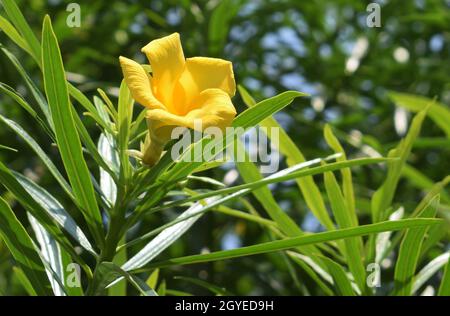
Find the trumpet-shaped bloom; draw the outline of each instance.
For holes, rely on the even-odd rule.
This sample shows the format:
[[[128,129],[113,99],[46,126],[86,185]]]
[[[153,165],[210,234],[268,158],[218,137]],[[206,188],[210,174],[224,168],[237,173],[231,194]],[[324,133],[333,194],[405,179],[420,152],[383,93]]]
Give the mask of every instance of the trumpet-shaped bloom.
[[[151,75],[139,64],[132,60],[124,57],[120,57],[120,62],[124,77],[134,99],[147,108],[146,116],[149,132],[143,147],[143,162],[153,166],[159,159],[163,148],[169,139],[173,128],[180,126],[194,129],[194,120],[201,120],[202,129],[213,126],[223,129],[230,125],[237,113],[230,99],[235,93],[235,81],[231,62],[217,58],[197,57],[185,59],[178,32],[153,41],[142,48],[150,63],[152,71]]]

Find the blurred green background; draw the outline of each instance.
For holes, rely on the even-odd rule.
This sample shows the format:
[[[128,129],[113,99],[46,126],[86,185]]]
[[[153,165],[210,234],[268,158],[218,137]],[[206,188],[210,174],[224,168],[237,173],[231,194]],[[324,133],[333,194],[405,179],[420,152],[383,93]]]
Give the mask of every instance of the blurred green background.
[[[376,150],[384,156],[404,134],[412,115],[405,110],[396,108],[386,93],[391,90],[435,98],[445,105],[450,104],[450,0],[375,1],[381,5],[381,27],[369,28],[366,23],[368,1],[355,0],[317,1],[241,1],[170,1],[138,0],[80,1],[81,27],[67,27],[67,5],[73,1],[49,0],[17,1],[27,20],[39,35],[44,14],[50,14],[59,41],[68,78],[86,94],[93,96],[99,87],[114,96],[122,78],[117,56],[122,55],[144,63],[146,58],[139,50],[150,41],[174,32],[180,33],[186,57],[205,56],[224,58],[233,62],[236,81],[248,89],[258,101],[290,89],[310,93],[310,98],[296,101],[276,117],[308,159],[331,154],[322,137],[323,124],[331,123],[352,158]],[[185,280],[176,280],[174,276],[191,276],[222,286],[232,293],[241,295],[274,294],[301,294],[302,285],[313,282],[298,269],[299,283],[293,282],[289,272],[290,267],[278,254],[162,270],[161,274],[169,288],[205,295],[210,292]],[[409,162],[414,172],[401,180],[394,202],[404,205],[407,213],[419,202],[429,184],[440,180],[450,171],[450,145],[443,132],[428,118]],[[217,214],[205,217],[183,238],[161,256],[168,257],[229,248],[261,242],[270,238],[259,226]],[[0,158],[12,168],[36,179],[54,195],[64,199],[53,179],[26,145],[2,124],[0,128],[0,144],[16,148],[18,152],[0,150]],[[271,187],[273,194],[282,207],[308,232],[322,229],[305,205],[295,184],[288,182]],[[382,169],[359,168],[354,175],[358,209],[362,223],[368,222],[369,199],[384,177]],[[60,167],[60,161],[46,134],[38,126],[27,124],[30,120],[26,113],[9,98],[0,94],[0,113],[16,120],[37,138]],[[0,242],[0,294],[25,294],[12,272],[12,259]],[[21,78],[5,56],[0,56],[0,81],[12,86],[31,102]],[[40,87],[42,79],[34,61],[0,32],[0,42],[15,54]],[[134,235],[148,231],[173,217],[177,210],[170,210],[162,215],[147,218],[145,223],[134,229]],[[229,183],[239,183],[235,170],[223,168],[208,174],[221,181],[225,176]],[[239,112],[246,108],[237,94],[233,100]],[[99,133],[89,118],[83,118],[93,134]],[[258,208],[258,201],[248,198]],[[390,271],[382,275],[388,280]],[[319,294],[313,287],[311,294]]]

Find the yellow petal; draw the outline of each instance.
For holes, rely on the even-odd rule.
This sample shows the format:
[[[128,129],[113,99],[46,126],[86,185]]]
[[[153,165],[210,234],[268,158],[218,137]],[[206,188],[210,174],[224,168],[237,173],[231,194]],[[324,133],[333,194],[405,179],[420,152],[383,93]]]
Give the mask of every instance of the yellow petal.
[[[223,130],[230,125],[236,114],[236,111],[232,103],[229,95],[222,90],[218,89],[208,89],[201,92],[193,102],[193,109],[184,116],[175,114],[162,110],[157,109],[147,111],[147,117],[150,129],[156,134],[158,134],[156,131],[165,126],[181,126],[193,129],[198,129],[198,125],[196,124],[196,120],[201,120],[201,129],[203,130],[208,127],[215,126]]]
[[[130,59],[121,56],[119,57],[120,63],[125,80],[130,91],[134,99],[141,104],[151,109],[166,109],[153,95],[151,87],[150,81],[146,72],[141,65],[137,63]]]
[[[185,60],[180,40],[180,37],[178,33],[174,33],[170,35],[153,41],[142,48],[142,52],[144,52],[151,64],[153,75],[152,83],[155,88],[156,98],[162,102],[167,107],[169,111],[172,111],[173,105],[172,99],[174,86],[183,71],[185,64]]]
[[[220,89],[227,93],[230,97],[234,96],[236,88],[233,70],[231,62],[222,59],[202,57],[195,57],[186,59],[186,66],[174,91],[174,99],[175,104],[178,108],[176,113],[183,114],[188,112],[192,106],[196,106],[192,102],[201,92],[207,89],[215,88]]]

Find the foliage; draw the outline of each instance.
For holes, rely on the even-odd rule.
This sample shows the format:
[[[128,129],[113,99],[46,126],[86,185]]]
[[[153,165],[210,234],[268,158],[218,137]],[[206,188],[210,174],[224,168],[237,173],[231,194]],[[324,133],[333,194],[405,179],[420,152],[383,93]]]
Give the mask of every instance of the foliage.
[[[82,5],[82,27],[68,28],[65,1],[1,1],[0,19],[1,67],[0,125],[0,293],[39,295],[170,295],[184,294],[413,295],[432,289],[434,294],[450,294],[450,264],[448,255],[450,198],[447,192],[450,142],[449,136],[448,43],[448,11],[441,1],[413,2],[386,1],[382,8],[383,28],[367,29],[364,2],[344,0],[332,3],[297,1],[140,1],[90,2]],[[267,135],[282,157],[281,170],[267,176],[250,160],[233,164],[173,161],[168,151],[154,167],[143,166],[133,154],[146,131],[142,108],[135,106],[118,67],[118,55],[132,56],[149,41],[175,31],[180,32],[189,55],[219,56],[233,61],[240,92],[233,100],[239,113],[232,125],[249,130],[256,126],[280,128],[278,145],[269,129]],[[182,156],[196,155],[196,147],[215,142],[223,149],[231,142],[203,138],[193,144]],[[354,70],[345,65],[359,46],[366,46]],[[380,288],[373,281],[373,268],[381,270]],[[71,263],[80,266],[81,283],[77,285],[78,273]],[[397,56],[406,49],[408,56],[406,62]],[[232,150],[247,153],[239,142]]]

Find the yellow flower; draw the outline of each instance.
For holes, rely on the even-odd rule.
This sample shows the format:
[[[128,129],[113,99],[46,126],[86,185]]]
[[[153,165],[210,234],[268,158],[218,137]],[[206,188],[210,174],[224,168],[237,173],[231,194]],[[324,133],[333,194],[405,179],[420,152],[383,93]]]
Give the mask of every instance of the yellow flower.
[[[143,147],[143,162],[149,165],[154,165],[159,159],[164,146],[170,138],[173,128],[180,126],[195,129],[194,120],[201,120],[202,129],[213,126],[223,129],[230,125],[236,114],[231,98],[235,93],[235,81],[231,62],[217,58],[197,57],[185,59],[178,32],[168,36],[152,41],[141,49],[146,55],[151,65],[152,75],[148,74],[142,66],[134,61],[121,56],[120,62],[124,77],[134,99],[148,109],[146,115],[149,132]]]

